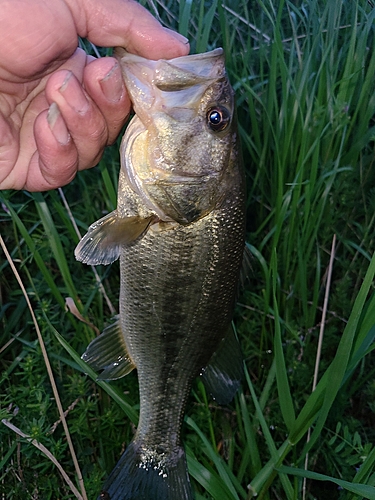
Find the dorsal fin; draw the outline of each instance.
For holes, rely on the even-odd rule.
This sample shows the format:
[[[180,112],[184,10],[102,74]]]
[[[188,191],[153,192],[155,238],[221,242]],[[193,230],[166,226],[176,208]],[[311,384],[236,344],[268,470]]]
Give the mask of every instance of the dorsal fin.
[[[246,242],[245,245],[243,255],[242,265],[240,275],[240,281],[239,281],[241,289],[244,289],[246,284],[248,281],[251,274],[253,274],[253,270],[252,265],[253,255],[249,246]]]
[[[202,371],[201,376],[206,389],[219,404],[228,404],[232,399],[240,386],[243,376],[243,363],[241,350],[232,324],[226,336],[222,341],[217,350],[212,356],[206,368]]]

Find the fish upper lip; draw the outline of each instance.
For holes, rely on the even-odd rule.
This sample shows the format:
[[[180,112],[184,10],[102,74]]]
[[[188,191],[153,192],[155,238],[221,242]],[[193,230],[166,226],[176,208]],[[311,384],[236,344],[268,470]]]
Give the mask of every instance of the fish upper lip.
[[[198,61],[206,59],[211,59],[215,58],[219,56],[223,56],[224,50],[220,47],[211,51],[203,53],[195,54],[190,54],[186,56],[182,56],[171,59],[160,59],[160,61],[165,61],[172,65],[182,66],[186,64],[190,65],[192,63],[194,64]],[[159,61],[157,60],[147,59],[137,55],[128,52],[122,47],[116,47],[114,51],[115,57],[119,59],[125,59],[131,63],[141,63],[148,66],[150,68],[154,69],[157,65]]]
[[[220,48],[205,53],[179,57],[172,59],[149,60],[136,55],[127,53],[124,49],[117,47],[114,53],[121,65],[127,89],[135,108],[140,107],[137,113],[142,109],[149,110],[153,107],[156,98],[156,94],[183,91],[193,87],[207,87],[216,81],[225,78],[224,51]]]

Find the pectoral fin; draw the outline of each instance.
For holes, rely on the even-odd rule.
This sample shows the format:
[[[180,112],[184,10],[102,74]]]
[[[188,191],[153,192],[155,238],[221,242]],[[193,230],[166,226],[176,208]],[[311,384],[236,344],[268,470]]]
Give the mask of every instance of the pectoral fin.
[[[88,363],[93,370],[98,371],[102,371],[98,377],[101,380],[112,380],[120,378],[131,372],[135,367],[128,353],[121,328],[119,316],[115,316],[115,322],[104,329],[102,333],[91,342],[82,356],[82,359]]]
[[[201,377],[206,389],[219,404],[228,404],[232,399],[240,386],[243,375],[243,363],[241,350],[236,335],[232,326],[231,326],[226,337],[222,341],[218,349],[212,356],[208,365],[202,372]]]
[[[121,246],[130,244],[140,237],[147,229],[154,217],[142,218],[138,216],[134,216],[123,218],[118,216],[116,210],[91,225],[86,234],[79,243],[75,250],[75,256],[77,260],[90,265],[109,264],[117,260],[120,254]]]

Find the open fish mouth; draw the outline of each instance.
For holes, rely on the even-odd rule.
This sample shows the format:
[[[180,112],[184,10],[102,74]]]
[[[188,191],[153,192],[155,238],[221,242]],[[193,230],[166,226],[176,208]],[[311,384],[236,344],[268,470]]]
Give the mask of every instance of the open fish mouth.
[[[225,78],[224,54],[223,49],[219,48],[207,53],[186,56],[168,60],[147,60],[139,56],[127,53],[123,48],[116,48],[114,54],[120,61],[123,69],[125,82],[136,112],[140,119],[148,119],[142,112],[158,106],[160,100],[160,107],[164,110],[188,109],[190,106],[194,106],[203,90],[202,86],[207,85],[221,78]],[[168,96],[162,97],[156,89],[162,92],[167,92]],[[179,92],[184,89],[183,97]],[[173,95],[174,91],[178,93]]]

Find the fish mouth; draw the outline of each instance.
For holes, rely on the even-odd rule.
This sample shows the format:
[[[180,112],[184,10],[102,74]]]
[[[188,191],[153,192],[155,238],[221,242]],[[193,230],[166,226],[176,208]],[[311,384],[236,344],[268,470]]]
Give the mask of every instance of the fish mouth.
[[[195,112],[196,104],[209,86],[214,82],[226,78],[224,59],[224,52],[222,48],[218,48],[212,51],[200,54],[184,56],[168,60],[163,59],[154,61],[126,52],[122,47],[117,47],[114,52],[115,57],[119,60],[128,92],[133,103],[134,110],[143,123],[148,126],[150,122],[149,112],[161,112],[169,115],[178,121],[185,120]],[[183,99],[180,92],[183,91]]]
[[[225,74],[224,61],[224,52],[221,47],[205,53],[183,56],[168,60],[164,59],[156,60],[150,60],[134,54],[128,53],[123,47],[116,47],[114,51],[114,55],[119,61],[124,70],[126,79],[128,75],[133,75],[129,78],[136,77],[143,81],[152,79],[156,87],[164,91],[172,91],[177,90],[206,81],[219,78]]]

